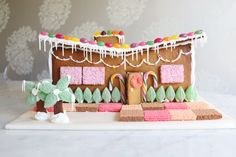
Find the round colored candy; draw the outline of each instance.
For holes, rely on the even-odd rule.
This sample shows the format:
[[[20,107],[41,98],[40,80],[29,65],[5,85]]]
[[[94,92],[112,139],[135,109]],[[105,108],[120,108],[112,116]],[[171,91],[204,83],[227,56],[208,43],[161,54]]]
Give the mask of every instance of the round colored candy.
[[[73,37],[70,39],[75,42],[79,42],[80,41],[79,38]]]
[[[194,32],[196,33],[194,34],[199,35],[203,33],[203,31],[202,30],[198,30]]]
[[[73,38],[69,36],[64,36],[64,39],[67,40],[71,40]]]
[[[50,38],[54,38],[56,36],[52,33],[48,33],[48,35]]]
[[[186,34],[188,35],[186,36],[194,36],[194,32],[190,32]]]
[[[100,46],[104,46],[105,45],[104,42],[100,41],[96,43],[98,44],[96,45]]]
[[[125,32],[121,31],[120,30],[119,35],[124,35],[124,33]]]
[[[143,79],[141,75],[139,74],[134,74],[130,81],[132,87],[136,89],[141,87],[143,84]]]
[[[127,49],[131,47],[130,46],[129,44],[123,44],[122,47],[123,49]]]
[[[98,44],[95,42],[97,41],[92,40],[88,41],[88,43],[92,45]]]
[[[41,35],[47,36],[48,34],[48,32],[40,32],[40,36]]]
[[[183,33],[179,35],[179,37],[184,38],[188,37],[187,36],[187,34]]]
[[[171,38],[169,37],[165,37],[164,36],[163,41],[167,41],[166,42],[171,40]]]
[[[64,35],[60,34],[56,34],[55,37],[59,39],[63,39],[64,37]]]
[[[112,45],[114,46],[112,47],[117,48],[121,48],[121,45],[117,43],[116,43]]]
[[[153,45],[155,43],[152,41],[147,41],[147,45]]]
[[[110,30],[108,30],[107,33],[107,35],[112,35],[112,31]]]
[[[99,30],[98,32],[97,30],[94,34],[94,36],[99,36],[100,34]]]
[[[105,46],[109,48],[111,48],[113,45],[110,43],[105,43]]]
[[[178,35],[174,35],[170,37],[172,38],[170,39],[175,40],[179,38],[179,36]]]
[[[102,31],[101,34],[102,35],[106,35],[106,31]]]
[[[154,41],[154,43],[161,43],[163,41],[162,38],[156,38]]]
[[[87,39],[83,38],[82,39],[81,37],[80,42],[85,43],[89,42],[88,41]]]
[[[138,47],[138,43],[133,43],[129,46],[132,48],[134,48]]]
[[[145,46],[146,44],[146,42],[141,42],[140,41],[139,46]]]

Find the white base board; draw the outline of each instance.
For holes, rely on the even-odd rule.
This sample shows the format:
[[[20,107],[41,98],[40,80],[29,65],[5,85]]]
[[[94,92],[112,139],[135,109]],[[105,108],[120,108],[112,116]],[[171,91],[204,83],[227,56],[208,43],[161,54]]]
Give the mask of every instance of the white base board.
[[[71,122],[67,124],[55,124],[48,121],[37,121],[33,119],[35,112],[31,111],[28,111],[16,119],[5,126],[6,129],[19,130],[19,129],[26,130],[162,130],[173,129],[171,130],[178,129],[176,130],[183,129],[215,129],[232,128],[236,128],[236,124],[234,119],[228,116],[224,115],[222,119],[215,120],[183,121],[177,121],[155,122],[122,122],[118,121],[119,113],[105,112],[67,112]]]

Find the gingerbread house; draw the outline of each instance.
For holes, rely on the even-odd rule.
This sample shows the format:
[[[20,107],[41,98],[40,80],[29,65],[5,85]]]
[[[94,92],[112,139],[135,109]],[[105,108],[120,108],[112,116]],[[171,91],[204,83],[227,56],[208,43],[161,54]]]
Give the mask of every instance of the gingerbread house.
[[[195,61],[194,57],[195,53],[193,48],[198,45],[202,45],[206,40],[206,34],[201,30],[199,30],[194,32],[184,33],[177,35],[170,36],[162,38],[159,37],[154,40],[140,42],[129,44],[125,44],[125,37],[123,31],[108,31],[96,32],[94,36],[94,40],[90,40],[83,38],[77,38],[60,34],[54,34],[45,32],[41,32],[39,36],[39,48],[46,50],[49,44],[50,47],[49,56],[49,66],[53,82],[56,83],[63,75],[71,75],[70,87],[75,91],[78,87],[84,90],[87,88],[93,91],[98,88],[101,92],[106,87],[112,91],[116,86],[119,90],[121,95],[121,102],[124,104],[139,104],[147,101],[147,92],[150,87],[153,87],[156,91],[158,87],[164,87],[166,90],[170,85],[175,91],[180,87],[186,90],[189,86],[194,85],[194,73]]]

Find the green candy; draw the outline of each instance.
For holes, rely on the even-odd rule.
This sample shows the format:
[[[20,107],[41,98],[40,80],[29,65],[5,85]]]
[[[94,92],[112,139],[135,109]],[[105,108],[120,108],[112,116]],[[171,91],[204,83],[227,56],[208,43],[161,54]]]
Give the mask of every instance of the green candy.
[[[50,38],[54,38],[56,36],[52,33],[48,33],[48,35]]]
[[[175,98],[177,102],[183,102],[184,101],[186,96],[183,88],[182,87],[181,85],[179,88],[178,86],[178,90],[177,88]]]
[[[96,88],[93,93],[93,99],[95,103],[100,103],[102,100],[101,93],[99,89],[97,88]]]
[[[62,91],[64,90],[69,86],[70,78],[69,76],[65,76],[63,77],[57,82],[56,87],[58,89]]]
[[[111,96],[110,92],[107,87],[103,90],[102,95],[102,99],[103,99],[105,103],[109,103],[111,100]]]
[[[72,91],[68,88],[64,90],[65,91],[60,92],[58,96],[59,96],[60,100],[65,101],[63,102],[74,103],[75,101],[75,97]]]
[[[198,94],[196,88],[194,86],[190,85],[186,90],[185,92],[186,96],[185,100],[189,102],[193,102],[197,100]]]
[[[112,92],[111,98],[112,96],[112,102],[116,103],[120,101],[121,97],[121,95],[119,89],[116,87],[115,87]]]
[[[203,31],[202,30],[198,30],[194,32],[196,33],[194,34],[199,35],[203,33]]]
[[[48,94],[54,90],[55,88],[54,84],[53,86],[51,82],[45,81],[44,83],[43,81],[39,88],[41,91],[47,94]]]
[[[100,46],[104,46],[106,44],[104,42],[100,41],[96,43],[98,44],[96,45]]]
[[[83,92],[80,87],[78,87],[75,92],[74,94],[75,94],[76,99],[78,103],[83,103],[84,98],[83,93]]]
[[[147,45],[153,45],[155,43],[152,41],[147,41]]]
[[[84,100],[88,103],[92,103],[93,101],[93,97],[92,93],[89,88],[86,88],[84,91]]]
[[[157,91],[156,94],[156,98],[157,102],[161,102],[160,103],[164,101],[165,99],[165,90],[163,86],[160,86]]]
[[[175,92],[172,86],[168,86],[168,88],[166,90],[166,95],[167,101],[168,99],[171,103],[174,99],[175,97]]]
[[[107,35],[111,35],[112,33],[111,29],[110,31],[109,29],[107,32]]]
[[[39,91],[38,94],[38,96],[40,100],[45,101],[46,99],[47,94],[41,91]]]
[[[152,86],[150,87],[149,88],[147,92],[147,102],[153,102],[154,101],[156,97],[156,93],[153,87]]]
[[[26,103],[29,105],[35,105],[37,101],[37,96],[32,95],[34,94],[29,94],[26,99]]]

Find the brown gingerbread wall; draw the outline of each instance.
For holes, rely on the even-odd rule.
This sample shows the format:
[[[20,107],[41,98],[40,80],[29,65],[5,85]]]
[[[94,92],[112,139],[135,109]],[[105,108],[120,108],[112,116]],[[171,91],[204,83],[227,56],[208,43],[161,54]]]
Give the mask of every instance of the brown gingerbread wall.
[[[79,64],[72,61],[71,60],[67,61],[63,61],[56,59],[53,55],[52,60],[52,69],[53,81],[54,83],[58,81],[60,77],[60,67],[63,66],[81,66],[79,67],[88,66],[104,66],[105,68],[105,84],[96,86],[92,85],[80,85],[80,86],[83,90],[85,87],[89,87],[92,91],[93,90],[98,87],[99,89],[103,89],[108,86],[109,80],[111,75],[115,73],[121,73],[124,77],[126,74],[126,72],[144,72],[152,70],[156,73],[158,77],[159,82],[158,80],[159,85],[162,85],[166,87],[166,86],[171,85],[176,89],[177,87],[181,85],[184,89],[191,84],[191,59],[192,61],[191,55],[182,55],[180,59],[174,63],[169,63],[161,61],[155,66],[151,66],[144,63],[141,67],[135,68],[128,65],[127,66],[125,71],[124,66],[122,66],[118,68],[110,68],[102,64],[102,63],[97,65],[91,64],[87,62],[86,62]],[[160,75],[159,71],[161,65],[163,65],[164,64],[183,64],[184,66],[184,82],[180,84],[161,84],[160,79]],[[171,60],[175,59],[178,55],[178,54],[181,49],[185,52],[189,52],[191,44],[186,45],[182,46],[178,46],[172,50],[172,52],[170,48],[166,49],[162,49],[160,50],[160,54],[163,58]],[[63,49],[59,48],[56,51],[54,48],[54,51],[55,55],[61,58],[67,58],[70,56],[77,60],[83,60],[84,58],[84,53],[83,51],[79,51],[72,53],[71,49],[65,49],[64,52],[64,56],[62,56],[62,50]],[[108,54],[104,60],[105,62],[112,65],[117,65],[121,63],[123,59],[115,57],[111,58]],[[142,56],[139,52],[139,54],[138,59],[139,57],[138,61],[132,61],[131,56],[127,57],[127,60],[136,65],[142,61],[142,59],[146,58],[147,54],[147,53],[144,52]],[[155,62],[157,59],[157,55],[154,51],[150,50],[149,54],[150,58],[150,62]],[[96,53],[93,53],[92,58],[93,62],[99,61],[100,56]],[[119,84],[118,79],[115,79],[114,84],[116,86],[119,88]],[[148,86],[150,86],[152,82],[152,78],[148,78]],[[76,89],[77,85],[71,85],[72,89]]]

